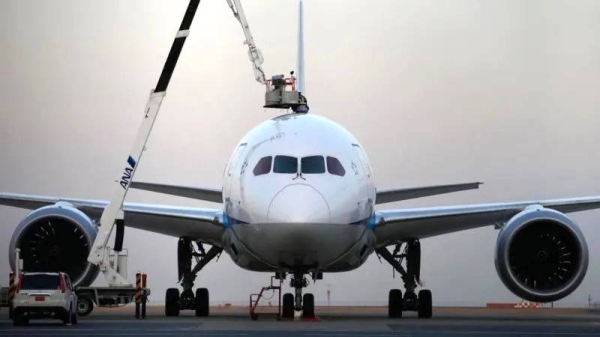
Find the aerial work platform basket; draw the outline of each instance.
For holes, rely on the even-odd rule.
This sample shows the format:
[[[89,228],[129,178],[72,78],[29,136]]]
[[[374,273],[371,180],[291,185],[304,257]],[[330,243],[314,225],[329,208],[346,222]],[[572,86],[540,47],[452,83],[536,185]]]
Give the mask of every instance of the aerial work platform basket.
[[[291,108],[295,111],[300,106],[306,106],[307,102],[306,99],[301,92],[297,91],[296,84],[296,79],[294,76],[292,71],[289,78],[285,78],[284,75],[275,75],[271,77],[271,79],[266,81],[265,103],[264,108],[269,108],[286,109]]]
[[[282,279],[275,276],[271,276],[271,281],[270,286],[262,287],[261,291],[257,294],[251,294],[249,300],[249,313],[252,320],[257,320],[259,314],[264,315],[276,315],[276,319],[280,321],[281,315],[281,291]],[[257,308],[261,308],[264,307],[268,308],[272,308],[270,301],[268,306],[258,306],[261,299],[269,300],[274,298],[276,296],[277,302],[277,312],[271,311],[261,310],[261,312],[257,312]],[[271,297],[267,298],[264,296],[265,292],[271,292]]]

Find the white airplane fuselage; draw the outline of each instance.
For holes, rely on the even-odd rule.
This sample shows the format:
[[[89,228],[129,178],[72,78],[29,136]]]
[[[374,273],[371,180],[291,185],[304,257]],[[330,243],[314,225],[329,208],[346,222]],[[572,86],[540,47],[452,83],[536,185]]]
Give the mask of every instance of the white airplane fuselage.
[[[335,122],[317,115],[300,113],[283,115],[263,122],[248,133],[236,147],[224,173],[223,198],[227,229],[224,238],[224,247],[237,265],[243,268],[256,271],[347,271],[359,267],[373,251],[375,241],[371,220],[374,210],[376,192],[371,167],[364,151],[353,135]]]

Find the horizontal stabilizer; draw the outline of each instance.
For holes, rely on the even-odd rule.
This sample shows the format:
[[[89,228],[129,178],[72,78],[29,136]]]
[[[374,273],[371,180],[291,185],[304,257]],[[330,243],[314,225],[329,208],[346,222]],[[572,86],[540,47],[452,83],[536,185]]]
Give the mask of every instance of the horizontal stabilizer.
[[[130,188],[155,192],[165,194],[212,202],[218,203],[222,203],[222,190],[181,186],[169,185],[152,183],[142,182],[131,182]]]
[[[393,189],[377,190],[376,203],[380,204],[398,201],[418,198],[443,194],[474,189],[478,189],[479,185],[484,184],[481,182],[474,182],[470,183],[466,183],[445,185],[440,185],[421,187],[398,189]]]

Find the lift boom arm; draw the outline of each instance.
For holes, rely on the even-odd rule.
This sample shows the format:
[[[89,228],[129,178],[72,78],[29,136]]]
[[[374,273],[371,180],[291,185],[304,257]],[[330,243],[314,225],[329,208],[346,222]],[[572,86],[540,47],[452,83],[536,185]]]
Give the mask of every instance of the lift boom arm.
[[[108,205],[102,213],[99,230],[93,246],[88,257],[88,261],[100,267],[110,286],[129,286],[128,282],[110,263],[108,257],[108,241],[115,224],[123,221],[124,215],[122,209],[129,187],[140,161],[148,139],[157,116],[173,72],[189,32],[190,27],[198,7],[200,0],[190,0],[188,6],[165,63],[155,89],[151,93],[144,112],[144,119],[138,131],[133,147],[127,160],[126,165],[115,184],[115,191]]]
[[[297,91],[295,86],[296,82],[293,76],[287,79],[282,75],[278,75],[272,76],[268,81],[262,68],[264,60],[262,53],[257,47],[254,40],[240,0],[226,0],[235,17],[241,25],[245,38],[244,44],[248,45],[248,55],[254,70],[255,79],[266,87],[264,108],[286,109],[291,108],[295,112],[308,112],[308,107],[306,103],[306,98]],[[303,75],[303,60],[301,64],[300,74]],[[300,84],[304,87],[302,75]],[[299,51],[299,55],[303,55],[303,51]],[[303,48],[301,41],[299,47]],[[302,28],[300,25],[300,32]]]
[[[238,20],[241,25],[246,39],[243,43],[247,45],[249,49],[248,54],[251,62],[252,62],[254,70],[255,78],[258,82],[264,85],[267,85],[267,82],[264,70],[262,68],[262,64],[264,61],[263,55],[254,42],[252,34],[242,6],[241,5],[240,0],[227,0],[227,2],[232,11],[234,16]]]

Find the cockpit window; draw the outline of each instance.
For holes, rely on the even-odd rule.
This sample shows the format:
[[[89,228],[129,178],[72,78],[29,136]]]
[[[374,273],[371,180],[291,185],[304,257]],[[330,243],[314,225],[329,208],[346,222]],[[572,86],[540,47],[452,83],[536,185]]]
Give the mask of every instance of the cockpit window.
[[[269,156],[268,157],[264,157],[260,159],[253,170],[253,172],[255,176],[267,174],[271,171],[272,158],[273,157]]]
[[[275,173],[281,173],[292,174],[298,172],[298,161],[296,157],[279,155],[275,157],[273,171]]]
[[[327,168],[329,173],[334,175],[343,176],[345,175],[345,170],[341,163],[337,158],[328,156],[327,159]]]
[[[320,174],[325,173],[325,162],[323,156],[309,156],[301,158],[301,170],[303,174]]]

